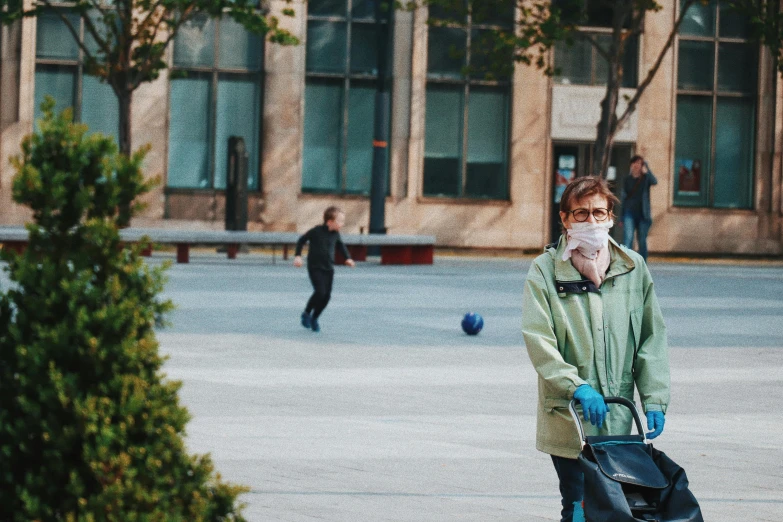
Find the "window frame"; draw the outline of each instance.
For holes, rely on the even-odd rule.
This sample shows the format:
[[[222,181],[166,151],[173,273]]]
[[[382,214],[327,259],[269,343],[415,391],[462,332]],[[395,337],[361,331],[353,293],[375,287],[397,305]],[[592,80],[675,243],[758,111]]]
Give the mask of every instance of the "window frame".
[[[491,80],[473,75],[469,70],[467,75],[461,72],[459,77],[429,72],[430,58],[428,58],[425,86],[425,98],[430,85],[452,87],[461,85],[462,109],[460,116],[461,127],[460,160],[460,179],[457,195],[435,194],[428,194],[424,192],[426,169],[422,167],[421,198],[443,201],[464,201],[468,202],[485,201],[506,202],[510,201],[510,179],[511,137],[513,97],[513,73],[506,79]],[[506,97],[507,108],[503,124],[506,136],[504,161],[505,181],[504,195],[500,197],[470,196],[466,194],[468,175],[469,125],[470,95],[471,87],[479,87],[502,88]],[[465,33],[465,55],[462,67],[468,67],[471,63],[471,50],[474,31],[505,29],[515,26],[513,16],[509,26],[490,23],[473,23],[470,11],[465,13],[465,26],[455,23],[440,23],[437,27],[442,28],[457,29]],[[425,131],[423,158],[426,163],[426,129]],[[429,48],[431,33],[428,29],[427,45]],[[427,124],[425,117],[425,129]]]
[[[721,0],[707,5],[715,8],[714,31],[711,36],[683,34],[678,31],[676,42],[676,67],[674,116],[675,128],[674,146],[675,162],[673,168],[674,176],[672,202],[673,206],[681,208],[702,208],[714,210],[754,210],[755,203],[756,156],[758,144],[759,100],[758,88],[759,64],[758,48],[756,46],[756,75],[755,88],[748,92],[728,91],[721,91],[719,87],[720,44],[737,44],[752,45],[752,39],[748,37],[721,37],[720,32]],[[749,206],[728,207],[715,205],[715,192],[718,116],[718,100],[734,98],[754,101],[753,145],[750,154],[752,166],[746,180]],[[698,97],[711,100],[710,150],[708,171],[701,170],[701,175],[706,177],[706,203],[678,201],[679,183],[676,153],[677,147],[677,133],[676,124],[678,107],[680,96]],[[680,45],[681,41],[710,43],[712,47],[713,68],[712,90],[679,88]],[[680,6],[678,1],[678,11]]]
[[[171,48],[171,62],[168,68],[170,72],[168,89],[169,107],[167,114],[167,170],[165,190],[170,193],[177,192],[226,192],[227,188],[215,188],[216,171],[219,169],[216,162],[217,150],[216,136],[217,132],[217,122],[218,89],[221,75],[252,78],[258,86],[259,103],[258,140],[256,144],[246,144],[246,150],[252,146],[256,147],[258,153],[256,165],[248,164],[248,172],[255,172],[256,188],[246,188],[249,194],[263,193],[263,177],[261,171],[263,159],[262,147],[264,131],[263,122],[265,50],[266,42],[265,38],[259,36],[259,61],[257,70],[227,67],[220,67],[220,44],[221,24],[222,20],[234,20],[226,15],[214,19],[213,55],[212,66],[189,65],[185,66],[176,64],[174,55],[175,37]],[[184,74],[186,79],[188,73],[210,76],[210,89],[208,119],[208,162],[210,166],[208,174],[209,187],[173,187],[168,185],[168,168],[170,149],[171,90],[173,82],[182,78],[170,77]]]
[[[343,15],[329,14],[312,14],[308,7],[305,32],[309,31],[311,22],[320,22],[344,24],[346,28],[343,67],[342,72],[312,71],[307,67],[308,55],[305,47],[305,91],[310,80],[324,84],[329,83],[340,84],[341,101],[339,147],[339,186],[335,189],[304,187],[304,173],[301,173],[300,189],[303,194],[330,194],[342,196],[352,196],[369,197],[371,188],[368,186],[366,191],[349,189],[348,161],[349,143],[349,117],[351,84],[355,82],[361,84],[376,84],[380,73],[376,62],[376,74],[364,72],[351,72],[351,59],[353,28],[355,23],[375,27],[379,24],[386,25],[387,41],[391,43],[393,38],[391,17],[378,19],[375,10],[371,17],[353,16],[354,0],[345,0],[345,11]],[[386,48],[387,57],[391,56],[392,44]],[[305,107],[302,117],[303,125],[307,114]],[[389,194],[388,169],[387,170],[387,195]],[[392,66],[391,61],[387,59],[387,68]],[[387,153],[386,161],[388,166],[390,159]],[[388,103],[391,104],[391,96]]]

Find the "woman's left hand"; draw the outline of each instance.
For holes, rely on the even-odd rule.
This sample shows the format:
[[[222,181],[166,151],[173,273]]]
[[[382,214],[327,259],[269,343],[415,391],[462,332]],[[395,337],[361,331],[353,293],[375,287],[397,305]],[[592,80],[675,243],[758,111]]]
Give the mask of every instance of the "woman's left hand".
[[[665,419],[663,412],[659,411],[649,411],[646,413],[648,428],[648,430],[654,430],[647,433],[646,436],[647,439],[653,439],[660,435],[664,429]]]

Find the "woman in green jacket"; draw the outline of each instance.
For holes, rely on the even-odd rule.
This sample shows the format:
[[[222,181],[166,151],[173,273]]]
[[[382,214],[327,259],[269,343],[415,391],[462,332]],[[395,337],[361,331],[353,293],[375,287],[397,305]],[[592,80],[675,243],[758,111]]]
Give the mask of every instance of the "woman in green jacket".
[[[551,455],[560,483],[563,522],[572,522],[575,504],[580,505],[583,497],[583,477],[576,459],[580,451],[579,435],[567,407],[572,398],[579,400],[585,420],[586,434],[630,434],[632,419],[628,409],[617,407],[610,412],[603,396],[621,396],[633,401],[635,386],[648,421],[648,438],[655,438],[662,432],[669,399],[669,366],[665,327],[648,268],[640,255],[619,245],[609,237],[616,198],[602,177],[580,177],[569,184],[562,195],[559,214],[565,231],[559,241],[534,260],[526,280],[523,299],[523,334],[529,356],[538,374],[537,449]]]

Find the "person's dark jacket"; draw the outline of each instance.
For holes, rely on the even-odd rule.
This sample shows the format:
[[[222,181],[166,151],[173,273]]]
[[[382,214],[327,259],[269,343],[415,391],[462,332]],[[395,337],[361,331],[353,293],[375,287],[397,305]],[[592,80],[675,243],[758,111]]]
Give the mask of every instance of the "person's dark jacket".
[[[334,271],[334,262],[335,246],[341,248],[343,255],[346,259],[350,259],[349,251],[341,240],[339,232],[329,230],[327,225],[319,225],[311,229],[299,238],[296,245],[295,255],[300,257],[304,244],[309,242],[309,247],[307,259],[307,264],[308,270],[316,269]]]
[[[658,181],[648,166],[648,172],[639,178],[635,178],[630,175],[626,177],[622,192],[621,199],[624,213],[635,206],[641,212],[641,216],[645,221],[652,222],[650,198],[650,186],[657,185]]]

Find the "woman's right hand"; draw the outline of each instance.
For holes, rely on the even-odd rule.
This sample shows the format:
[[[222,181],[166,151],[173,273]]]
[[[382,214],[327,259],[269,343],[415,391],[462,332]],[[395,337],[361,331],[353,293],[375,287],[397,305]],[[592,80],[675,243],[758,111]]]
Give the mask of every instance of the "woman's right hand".
[[[293,263],[294,266],[297,267],[301,267],[303,264],[302,257],[300,256],[295,256]]]
[[[574,398],[580,401],[583,409],[584,419],[589,421],[600,428],[604,421],[606,414],[609,410],[608,406],[605,402],[603,396],[596,391],[588,384],[583,384],[577,388],[574,394]]]

